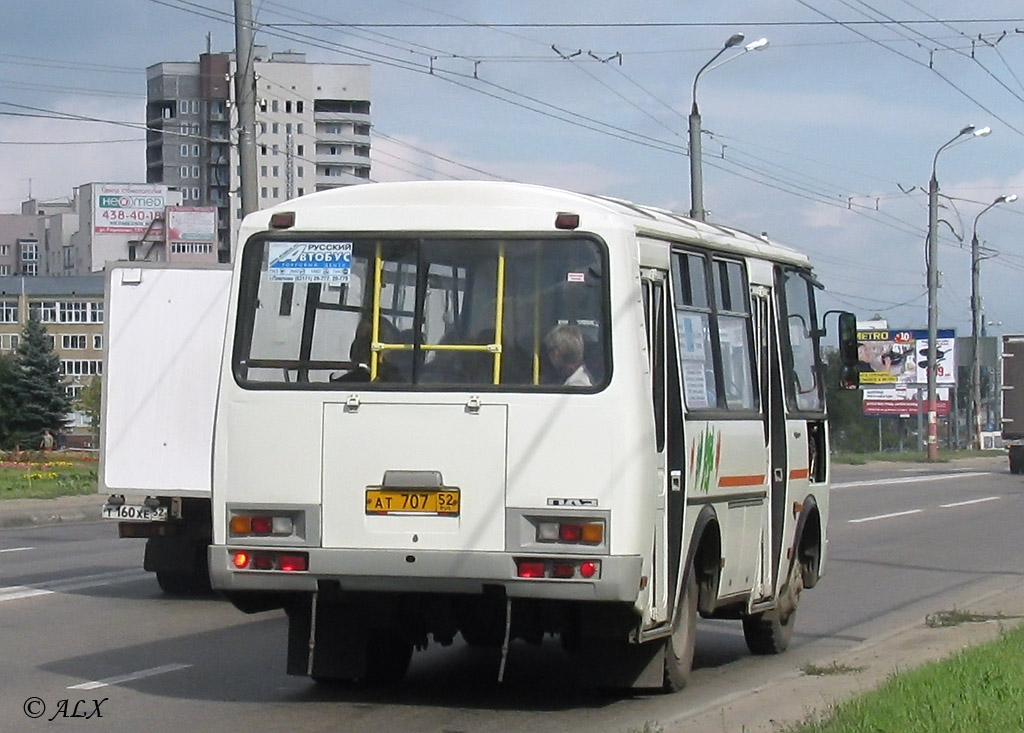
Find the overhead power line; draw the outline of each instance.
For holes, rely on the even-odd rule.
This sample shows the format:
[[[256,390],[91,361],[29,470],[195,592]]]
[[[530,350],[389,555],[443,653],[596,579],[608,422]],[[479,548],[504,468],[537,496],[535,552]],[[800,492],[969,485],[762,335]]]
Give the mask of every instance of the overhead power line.
[[[517,28],[522,29],[601,28],[621,29],[626,28],[703,28],[760,27],[806,27],[844,25],[867,25],[874,26],[897,25],[913,25],[998,23],[1009,24],[1024,22],[1024,17],[1003,18],[960,18],[950,19],[916,18],[900,20],[865,20],[841,21],[834,19],[819,21],[765,21],[753,19],[744,21],[716,22],[645,21],[635,22],[544,22],[494,23],[455,22],[441,23],[385,23],[319,22],[265,23],[266,27],[323,27],[441,29]]]

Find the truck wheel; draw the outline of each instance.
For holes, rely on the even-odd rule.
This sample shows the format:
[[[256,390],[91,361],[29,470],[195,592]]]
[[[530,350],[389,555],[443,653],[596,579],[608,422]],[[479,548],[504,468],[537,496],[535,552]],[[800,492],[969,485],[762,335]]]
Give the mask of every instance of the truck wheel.
[[[156,576],[158,584],[162,591],[168,594],[178,595],[192,593],[192,576],[188,574],[165,571],[156,571]]]
[[[682,689],[686,686],[691,671],[694,654],[697,620],[697,600],[698,591],[695,571],[691,569],[684,582],[673,624],[672,633],[665,643],[665,651],[663,689],[668,692],[674,692]]]
[[[386,633],[381,636],[370,640],[367,645],[366,670],[365,680],[372,684],[392,684],[400,682],[404,677],[410,664],[413,649],[411,643],[399,635]]]
[[[1009,467],[1011,474],[1020,474],[1024,473],[1024,451],[1017,446],[1011,446],[1008,453],[1009,461]]]
[[[177,595],[210,593],[211,585],[208,566],[204,561],[191,573],[185,573],[166,571],[156,571],[158,585],[165,593]]]

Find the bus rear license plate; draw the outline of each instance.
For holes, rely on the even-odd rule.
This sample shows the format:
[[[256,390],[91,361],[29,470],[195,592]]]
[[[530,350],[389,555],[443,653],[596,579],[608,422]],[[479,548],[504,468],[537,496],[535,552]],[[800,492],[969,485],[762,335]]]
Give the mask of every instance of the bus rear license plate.
[[[460,495],[458,489],[435,490],[437,489],[422,490],[404,489],[400,490],[366,489],[366,514],[371,515],[406,514],[420,514],[448,516],[458,516],[460,512]]]

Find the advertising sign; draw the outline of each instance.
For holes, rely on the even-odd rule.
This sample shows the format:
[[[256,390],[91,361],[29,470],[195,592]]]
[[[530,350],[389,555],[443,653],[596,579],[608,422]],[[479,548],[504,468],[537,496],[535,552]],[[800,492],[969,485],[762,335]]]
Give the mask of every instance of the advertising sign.
[[[888,329],[858,331],[858,346],[860,381],[861,387],[879,387],[923,384],[927,383],[928,336],[927,329]],[[937,331],[936,372],[936,384],[953,385],[956,379],[955,358],[955,331],[950,328]]]
[[[217,212],[215,207],[167,207],[167,242],[215,242],[217,233]]]
[[[863,414],[867,416],[876,416],[909,417],[927,412],[927,394],[924,388],[907,388],[902,386],[884,388],[863,388]],[[937,389],[936,412],[939,417],[949,416],[951,409],[949,388]]]
[[[278,243],[269,243],[268,275],[270,280],[282,282],[305,282],[348,283],[350,277],[352,262],[352,242],[322,242]]]
[[[96,184],[93,188],[93,234],[144,234],[152,221],[162,215],[166,204],[165,187],[159,184]]]

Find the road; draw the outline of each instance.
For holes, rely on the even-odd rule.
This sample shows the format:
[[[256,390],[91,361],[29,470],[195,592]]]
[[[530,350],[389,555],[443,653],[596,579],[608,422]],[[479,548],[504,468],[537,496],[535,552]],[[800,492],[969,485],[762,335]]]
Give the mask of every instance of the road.
[[[457,644],[447,649],[434,646],[415,655],[406,685],[388,690],[347,687],[325,688],[284,674],[286,624],[280,611],[247,617],[216,597],[184,599],[161,595],[152,576],[142,571],[142,542],[117,539],[113,526],[91,523],[0,531],[0,730],[47,730],[76,714],[103,729],[147,728],[153,731],[322,730],[441,732],[494,730],[605,731],[643,730],[646,721],[671,728],[792,672],[808,661],[818,663],[942,610],[969,608],[972,601],[996,589],[1022,583],[1018,542],[1024,519],[1024,478],[1009,475],[1004,460],[974,460],[965,465],[836,467],[828,571],[818,588],[803,594],[792,648],[781,657],[750,657],[737,622],[701,621],[695,669],[689,689],[675,695],[610,696],[574,685],[558,645],[512,644],[504,684],[496,684],[498,660],[494,653]]]

